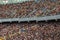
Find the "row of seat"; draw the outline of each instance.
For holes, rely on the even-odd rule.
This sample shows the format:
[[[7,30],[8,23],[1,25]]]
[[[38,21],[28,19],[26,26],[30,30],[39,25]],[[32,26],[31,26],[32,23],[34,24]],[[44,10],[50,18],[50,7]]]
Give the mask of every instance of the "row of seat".
[[[3,38],[5,40],[59,40],[60,38],[60,22],[49,22],[51,23],[47,22],[48,23],[44,22],[41,22],[37,23],[34,22],[30,23],[10,23],[0,24],[0,38]]]
[[[57,2],[52,2],[48,0],[49,1],[45,0],[44,2],[40,1],[39,2],[31,1],[27,2],[19,3],[12,4],[0,5],[0,18],[19,18],[30,17],[34,17],[37,16],[35,17],[41,16],[45,16],[50,15],[48,16],[53,15],[55,15],[60,14],[60,0],[56,1]]]

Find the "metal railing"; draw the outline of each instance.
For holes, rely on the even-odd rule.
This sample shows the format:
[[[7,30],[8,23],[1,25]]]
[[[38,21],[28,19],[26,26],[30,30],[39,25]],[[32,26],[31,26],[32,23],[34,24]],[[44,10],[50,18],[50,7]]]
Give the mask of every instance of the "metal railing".
[[[21,22],[28,21],[26,22],[33,21],[42,21],[46,20],[44,21],[51,20],[55,20],[60,19],[60,15],[53,15],[55,16],[51,16],[39,17],[35,17],[23,18],[12,18],[0,19],[0,23],[5,22],[12,22],[16,21]]]

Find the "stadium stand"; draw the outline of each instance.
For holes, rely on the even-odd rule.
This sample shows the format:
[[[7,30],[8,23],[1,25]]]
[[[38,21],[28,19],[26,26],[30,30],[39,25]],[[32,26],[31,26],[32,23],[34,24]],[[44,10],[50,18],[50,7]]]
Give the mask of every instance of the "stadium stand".
[[[38,3],[34,1],[28,1],[30,2],[26,2],[13,4],[0,5],[0,18],[22,18],[29,17],[33,17],[37,16],[35,17],[41,16],[54,15],[56,15],[60,13],[60,3],[59,5],[60,1],[53,2],[49,1],[45,1],[43,2],[41,1]]]
[[[44,22],[41,22],[37,23],[33,22],[31,23],[11,23],[5,24],[7,23],[1,24],[0,25],[0,37],[1,37],[6,40],[59,40],[60,38],[60,22],[46,22],[48,23]]]
[[[60,0],[52,0],[54,1],[50,0],[35,0],[31,1],[27,1],[19,3],[6,4],[0,5],[0,22],[6,22],[10,21],[8,22],[16,21],[23,21],[21,20],[25,21],[31,21],[30,19],[34,20],[33,21],[35,20],[39,21],[38,20],[40,21],[43,20],[41,21],[46,20],[54,20],[52,19],[56,20],[54,19],[60,19],[60,14],[59,16],[60,12]],[[37,19],[38,17],[39,19]],[[35,18],[36,19],[34,19],[34,18]],[[40,19],[40,18],[41,18],[42,19]],[[3,21],[3,19],[4,19],[4,20]],[[23,20],[24,19],[26,20]],[[29,20],[27,20],[27,19],[28,19]],[[19,19],[20,19],[20,20],[19,20]]]
[[[3,4],[0,4],[0,35],[0,40],[60,40],[60,20],[59,21],[57,19],[60,19],[60,5],[60,0],[28,0],[30,1],[27,0],[23,2],[19,3],[21,2],[16,3],[18,2],[14,2],[12,0],[9,1],[12,1],[11,3],[9,2],[4,4],[4,3],[1,2],[2,0],[0,0],[0,2],[1,3]],[[29,22],[26,22],[27,20]],[[50,21],[51,20],[53,20],[53,21]],[[58,21],[54,21],[55,20],[56,20]],[[43,21],[44,19],[45,21]],[[46,20],[49,20],[49,21],[48,21]],[[24,20],[25,22],[23,22]]]

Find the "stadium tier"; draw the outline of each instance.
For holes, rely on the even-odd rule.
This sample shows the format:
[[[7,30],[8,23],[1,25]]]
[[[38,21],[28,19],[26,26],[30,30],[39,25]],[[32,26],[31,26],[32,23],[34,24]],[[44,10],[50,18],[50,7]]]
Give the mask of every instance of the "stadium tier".
[[[46,22],[48,23],[44,22],[41,22],[37,23],[34,22],[30,23],[8,23],[0,24],[0,38],[6,40],[60,40],[60,22]]]
[[[39,1],[35,0],[33,1],[27,1],[20,3],[14,3],[10,4],[0,5],[0,19],[7,19],[9,20],[9,17],[12,21],[12,17],[14,20],[14,17],[16,21],[16,17],[18,21],[18,18],[27,18],[25,19],[30,18],[41,17],[52,16],[60,15],[60,0],[52,0],[54,1],[50,0],[37,0]],[[50,19],[52,19],[51,17]],[[58,19],[57,17],[56,19]],[[55,17],[53,17],[53,18],[54,18]],[[45,21],[45,18],[44,19]],[[59,17],[59,19],[60,19],[60,18]],[[32,20],[33,20],[33,19],[32,18]],[[2,21],[3,20],[1,20],[1,21]]]
[[[0,40],[60,40],[60,0],[0,0]],[[50,21],[51,19],[53,21]],[[49,21],[47,21],[48,19]]]
[[[60,1],[53,2],[49,1],[47,1],[41,2],[41,1],[38,3],[33,1],[29,1],[27,2],[20,3],[12,4],[0,5],[0,18],[20,18],[29,17],[33,17],[37,16],[35,17],[41,16],[54,15],[60,14]]]

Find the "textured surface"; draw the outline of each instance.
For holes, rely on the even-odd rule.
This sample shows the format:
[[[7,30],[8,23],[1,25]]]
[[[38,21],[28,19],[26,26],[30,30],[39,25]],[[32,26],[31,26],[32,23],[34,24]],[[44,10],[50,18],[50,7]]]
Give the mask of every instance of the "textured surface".
[[[10,23],[0,24],[0,37],[1,37],[6,40],[60,40],[60,22],[46,22],[48,23],[44,22],[41,22],[37,23],[33,22],[31,23]]]
[[[45,0],[47,1],[42,2],[44,1],[36,2],[32,1],[20,3],[12,4],[7,5],[9,4],[4,5],[0,5],[0,18],[19,18],[30,17],[34,17],[45,16],[50,15],[48,16],[52,15],[56,15],[60,14],[60,0],[55,1],[57,2],[51,1],[47,0],[49,1]]]

